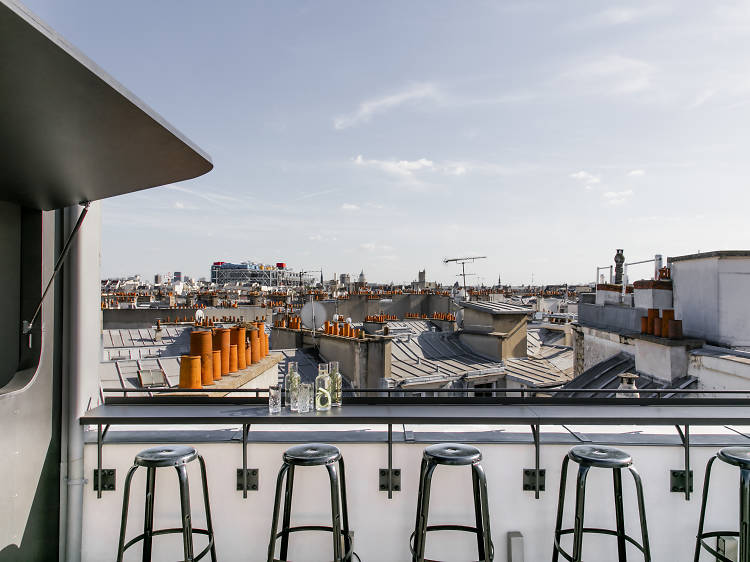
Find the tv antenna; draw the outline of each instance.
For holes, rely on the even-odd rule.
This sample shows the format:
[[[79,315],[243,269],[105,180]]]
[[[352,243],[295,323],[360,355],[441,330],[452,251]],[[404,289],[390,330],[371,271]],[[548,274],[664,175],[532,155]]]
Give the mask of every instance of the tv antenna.
[[[463,276],[463,284],[465,299],[466,297],[468,301],[468,294],[466,286],[466,280],[465,263],[472,263],[476,260],[481,259],[486,259],[488,256],[471,256],[469,257],[450,258],[442,260],[445,265],[451,262],[454,262],[461,265],[462,269],[462,273],[458,275]]]

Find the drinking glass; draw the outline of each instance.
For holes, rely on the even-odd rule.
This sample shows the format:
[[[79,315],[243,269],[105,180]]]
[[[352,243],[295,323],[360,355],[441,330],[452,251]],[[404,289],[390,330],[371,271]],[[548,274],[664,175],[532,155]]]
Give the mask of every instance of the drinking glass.
[[[299,401],[298,408],[300,413],[306,413],[310,411],[313,397],[312,384],[306,383],[301,383],[299,387]]]
[[[269,414],[277,414],[281,412],[281,389],[279,385],[273,385],[268,387],[269,399]]]

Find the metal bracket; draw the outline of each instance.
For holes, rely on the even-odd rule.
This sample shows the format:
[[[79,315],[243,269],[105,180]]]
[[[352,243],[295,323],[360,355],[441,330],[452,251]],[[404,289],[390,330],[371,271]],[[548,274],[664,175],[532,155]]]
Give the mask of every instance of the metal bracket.
[[[671,492],[685,492],[687,496],[693,489],[693,471],[689,470],[689,476],[688,481],[689,489],[686,485],[685,470],[670,470],[670,488]]]
[[[534,491],[538,493],[540,491],[545,491],[546,477],[546,469],[523,469],[523,491]]]
[[[684,470],[674,470],[670,471],[671,475],[670,482],[670,488],[672,492],[684,492],[686,500],[690,500],[690,495],[693,490],[692,471],[690,468],[690,440],[689,425],[684,425],[684,432],[681,426],[675,425],[681,440],[684,451]],[[688,474],[689,483],[687,486],[685,474]]]
[[[392,497],[392,492],[401,490],[401,469],[391,469],[381,468],[379,471],[379,491],[388,491],[389,493],[389,498]],[[389,490],[389,479],[390,481],[391,489]]]
[[[237,468],[237,490],[245,492],[245,498],[247,490],[258,491],[259,487],[259,469],[255,468],[245,469],[243,474],[243,469]]]
[[[98,424],[97,428],[97,468],[94,472],[94,488],[97,492],[97,497],[99,500],[102,496],[102,490],[104,490],[104,481],[103,483],[104,472],[102,468],[102,454],[103,442],[107,432],[108,432],[110,426],[108,423],[103,429],[102,424]],[[114,483],[111,489],[114,490]]]
[[[243,499],[247,499],[248,486],[252,483],[248,480],[249,472],[247,465],[247,444],[250,427],[250,424],[243,424],[242,437],[242,468],[238,470],[238,490],[241,490],[243,494]],[[256,481],[254,490],[257,490],[258,483],[257,480],[257,469],[252,469],[256,471]]]
[[[115,491],[116,473],[116,469],[94,469],[94,478],[93,482],[94,488],[98,493],[98,497],[100,497],[101,491]]]
[[[534,442],[535,454],[535,469],[524,469],[524,490],[533,490],[535,494],[535,499],[540,499],[540,491],[546,491],[544,486],[545,470],[540,468],[540,424],[534,424],[530,426]],[[528,483],[530,487],[527,488],[526,473],[530,470],[531,481]]]
[[[393,467],[392,449],[393,439],[392,424],[388,424],[387,436],[388,468],[380,470],[380,491],[388,491],[388,499],[392,499],[394,489],[400,490],[400,470],[398,470],[398,488],[394,487],[395,483],[394,476],[396,476]],[[383,479],[385,476],[385,487],[383,487]]]

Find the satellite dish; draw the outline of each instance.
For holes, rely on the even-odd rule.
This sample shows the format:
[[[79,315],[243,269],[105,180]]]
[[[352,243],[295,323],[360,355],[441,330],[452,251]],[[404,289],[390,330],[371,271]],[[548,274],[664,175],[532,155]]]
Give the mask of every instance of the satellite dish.
[[[300,314],[303,328],[309,329],[313,329],[313,325],[316,330],[321,328],[327,319],[327,312],[325,307],[318,301],[313,301],[305,304],[302,308]]]
[[[205,318],[205,313],[202,309],[198,309],[195,313],[195,321],[198,322],[202,322]]]

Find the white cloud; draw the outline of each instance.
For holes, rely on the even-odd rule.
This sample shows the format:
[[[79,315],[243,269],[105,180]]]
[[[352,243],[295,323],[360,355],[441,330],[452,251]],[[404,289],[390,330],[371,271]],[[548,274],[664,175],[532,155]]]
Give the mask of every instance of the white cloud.
[[[490,162],[453,161],[435,162],[426,158],[422,158],[415,160],[389,160],[365,159],[361,154],[353,159],[354,164],[360,166],[371,167],[392,175],[407,179],[415,179],[417,172],[437,173],[448,176],[463,176],[472,172],[482,173],[490,175],[507,175],[514,172],[510,169]]]
[[[357,211],[361,209],[358,205],[349,203],[343,203],[340,208],[341,210],[346,211]]]
[[[653,89],[652,81],[656,70],[652,65],[644,61],[619,55],[607,55],[578,61],[561,74],[562,79],[573,84],[575,88],[590,94],[604,94],[623,95],[641,93]]]
[[[390,174],[404,176],[411,176],[415,171],[434,168],[434,163],[426,158],[421,158],[417,160],[388,160],[366,159],[360,154],[354,160],[355,165],[373,167]]]
[[[582,170],[569,175],[570,178],[583,183],[586,187],[586,189],[592,189],[592,186],[600,183],[601,179],[597,176],[588,172]]]
[[[634,169],[627,173],[628,176],[633,177],[639,177],[645,175],[645,170],[639,169]]]
[[[633,190],[625,190],[621,191],[609,191],[602,194],[602,196],[606,204],[613,206],[622,204],[626,202],[633,194]]]
[[[341,115],[334,118],[334,129],[341,130],[363,123],[369,122],[374,115],[383,113],[407,103],[428,100],[436,100],[440,97],[440,93],[438,89],[435,85],[427,83],[415,84],[400,92],[379,98],[367,100],[361,103],[356,111],[347,115]]]
[[[174,207],[178,209],[184,209],[185,207],[183,203],[179,201],[177,201],[174,203]]]

